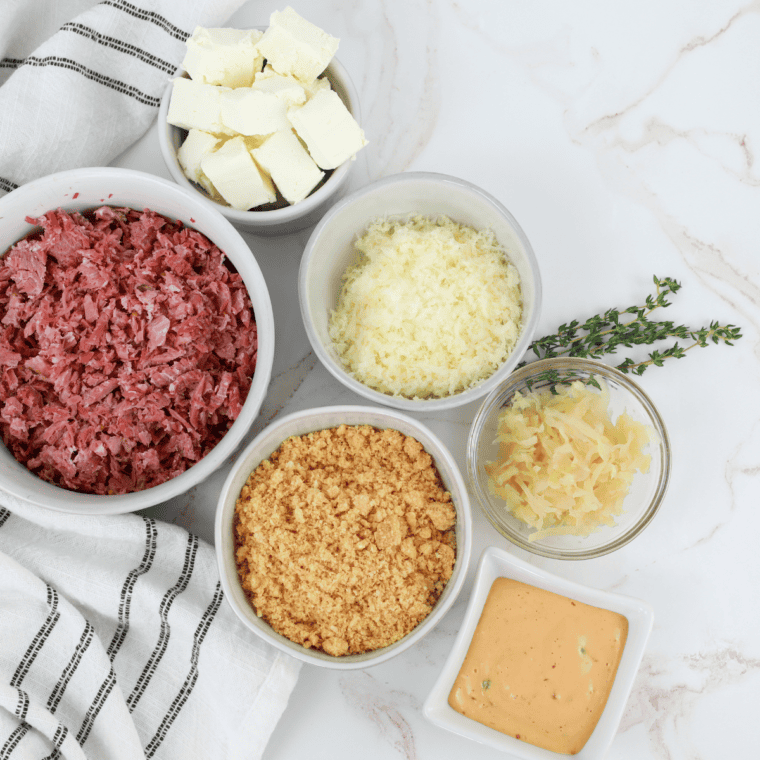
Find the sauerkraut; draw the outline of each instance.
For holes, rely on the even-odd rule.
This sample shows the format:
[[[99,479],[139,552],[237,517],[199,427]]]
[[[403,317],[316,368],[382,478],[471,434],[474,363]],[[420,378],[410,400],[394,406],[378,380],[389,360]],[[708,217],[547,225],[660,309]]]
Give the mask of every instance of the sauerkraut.
[[[650,456],[644,452],[655,434],[651,427],[638,422],[624,411],[613,424],[609,411],[609,388],[599,377],[601,392],[578,381],[567,386],[515,395],[511,405],[501,411],[496,441],[499,446],[499,458],[485,465],[492,493],[505,501],[514,516],[535,530],[528,536],[531,541],[551,535],[569,534],[585,536],[606,525],[614,525],[637,472],[646,473],[650,465]]]
[[[522,297],[519,273],[492,232],[461,225],[446,217],[433,219],[417,216],[406,221],[376,220],[355,243],[359,258],[346,270],[337,308],[330,315],[329,334],[346,370],[362,383],[382,393],[414,399],[444,397],[463,392],[491,376],[512,352],[521,332]]]

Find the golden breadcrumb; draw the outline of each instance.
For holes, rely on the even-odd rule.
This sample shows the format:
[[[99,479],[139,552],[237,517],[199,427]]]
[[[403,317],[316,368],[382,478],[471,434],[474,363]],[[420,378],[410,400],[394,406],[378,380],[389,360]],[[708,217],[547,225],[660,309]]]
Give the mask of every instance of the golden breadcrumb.
[[[345,425],[289,438],[249,476],[236,505],[236,558],[241,583],[256,611],[277,632],[295,642],[336,656],[361,653],[387,646],[406,635],[429,614],[454,570],[456,512],[432,459],[418,441],[395,430]]]

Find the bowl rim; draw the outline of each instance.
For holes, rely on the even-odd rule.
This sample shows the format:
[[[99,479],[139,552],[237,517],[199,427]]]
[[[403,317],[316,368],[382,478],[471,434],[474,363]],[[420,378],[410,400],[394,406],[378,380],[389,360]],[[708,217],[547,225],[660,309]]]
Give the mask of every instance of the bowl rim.
[[[177,184],[159,176],[137,170],[118,167],[84,167],[53,173],[26,183],[0,199],[0,217],[7,216],[5,206],[32,207],[41,189],[54,185],[60,197],[64,197],[64,188],[70,191],[67,200],[57,206],[65,209],[75,203],[81,208],[103,205],[120,205],[121,201],[107,197],[84,204],[76,197],[78,183],[93,182],[119,183],[122,179],[143,184],[146,190],[152,186],[185,205],[190,222],[184,223],[199,231],[198,218],[202,223],[218,225],[220,234],[226,239],[230,238],[247,251],[258,303],[254,304],[257,328],[267,339],[259,344],[256,370],[251,388],[243,406],[243,410],[222,439],[205,457],[172,479],[151,488],[126,494],[104,496],[70,491],[40,479],[11,457],[11,466],[21,477],[3,481],[2,488],[19,499],[60,512],[92,515],[121,514],[145,509],[178,496],[205,480],[225,462],[247,434],[259,412],[270,384],[274,354],[275,329],[271,300],[266,282],[255,255],[238,230],[216,209],[209,207]],[[214,233],[201,232],[218,245]],[[14,240],[0,255],[4,254],[18,240]],[[219,245],[223,252],[228,255],[224,245]]]
[[[521,741],[463,716],[448,705],[448,695],[465,657],[492,583],[497,577],[509,577],[590,605],[615,611],[625,616],[629,623],[628,636],[612,688],[603,712],[590,738],[575,757],[579,760],[602,760],[617,731],[653,627],[655,611],[648,602],[631,596],[578,583],[531,564],[500,548],[487,545],[480,557],[467,607],[456,637],[436,680],[423,705],[423,716],[434,725],[464,737],[512,754],[524,760],[557,760],[568,757]]]
[[[356,670],[380,664],[408,650],[438,624],[454,604],[465,583],[472,550],[472,509],[465,481],[455,459],[441,439],[425,424],[397,410],[350,404],[310,408],[290,413],[271,423],[256,436],[236,458],[219,493],[214,521],[214,546],[220,580],[227,603],[244,626],[272,646],[309,664],[335,670]],[[428,616],[401,639],[385,647],[361,654],[335,657],[308,649],[287,639],[267,626],[258,627],[250,621],[255,613],[242,594],[233,557],[227,555],[227,547],[231,542],[229,537],[235,504],[240,488],[234,485],[243,472],[248,473],[280,446],[291,435],[302,435],[344,424],[377,426],[374,422],[358,421],[369,416],[382,416],[387,422],[386,428],[398,429],[397,424],[405,425],[411,432],[404,434],[420,436],[432,445],[423,444],[442,475],[439,461],[445,464],[451,482],[446,484],[453,497],[455,488],[458,492],[455,508],[461,531],[461,545],[458,536],[456,564],[445,590],[447,595],[442,604],[438,602]],[[313,422],[303,433],[283,434],[284,430],[303,421]],[[266,441],[271,453],[251,459],[252,455]],[[351,415],[357,418],[349,422],[321,422],[327,417],[346,418]]]
[[[464,179],[443,173],[423,171],[411,171],[390,175],[365,185],[346,196],[331,207],[314,228],[305,246],[299,269],[298,286],[301,314],[309,342],[323,365],[339,382],[364,398],[383,405],[406,411],[433,411],[450,409],[474,402],[489,393],[503,381],[515,367],[527,350],[537,327],[540,316],[542,300],[542,280],[537,257],[525,232],[510,211],[494,196],[480,187]],[[522,246],[532,274],[533,286],[533,308],[512,352],[503,365],[479,384],[458,394],[441,398],[415,400],[387,395],[361,383],[337,364],[325,349],[316,332],[310,316],[310,300],[308,296],[309,273],[316,244],[333,220],[355,202],[388,186],[409,184],[416,182],[432,182],[461,189],[478,196],[506,219]],[[372,220],[367,218],[357,232],[361,232]]]
[[[520,548],[540,556],[564,560],[582,560],[600,557],[617,550],[636,538],[652,521],[659,510],[668,489],[672,465],[671,444],[665,423],[654,403],[644,391],[631,377],[617,369],[598,360],[578,357],[553,357],[530,362],[514,372],[484,400],[472,421],[466,447],[466,468],[471,489],[479,506],[494,528],[505,538]],[[661,467],[654,495],[641,517],[623,533],[598,546],[585,549],[560,549],[545,546],[537,542],[528,542],[498,523],[492,514],[489,498],[483,487],[479,476],[478,443],[489,415],[496,409],[528,378],[547,369],[574,369],[600,375],[617,383],[634,396],[647,412],[652,426],[660,439],[658,444],[661,456]]]
[[[168,137],[172,130],[179,130],[180,128],[167,123],[167,117],[173,86],[173,79],[187,75],[183,68],[179,67],[167,84],[160,101],[157,122],[159,147],[166,166],[174,181],[197,196],[205,203],[211,205],[233,223],[244,225],[267,227],[290,222],[307,215],[329,199],[342,185],[353,167],[354,159],[350,158],[334,169],[323,185],[299,202],[281,208],[264,211],[242,211],[215,201],[187,177],[179,164],[177,155]],[[334,56],[321,76],[329,74],[339,82],[345,93],[348,108],[355,120],[361,125],[360,103],[357,90],[347,70]],[[248,27],[264,31],[268,27],[262,26]]]

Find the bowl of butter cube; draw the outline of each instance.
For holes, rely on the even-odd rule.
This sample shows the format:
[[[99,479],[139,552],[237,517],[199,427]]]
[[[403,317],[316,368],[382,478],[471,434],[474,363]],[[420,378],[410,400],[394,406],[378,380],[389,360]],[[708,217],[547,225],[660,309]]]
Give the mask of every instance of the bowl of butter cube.
[[[313,225],[343,194],[357,154],[368,142],[360,125],[358,94],[344,67],[334,58],[340,41],[289,8],[271,13],[269,26],[244,29],[197,27],[186,42],[186,52],[180,69],[168,85],[161,102],[158,120],[159,141],[163,158],[174,181],[205,198],[240,230],[266,235],[288,234]]]

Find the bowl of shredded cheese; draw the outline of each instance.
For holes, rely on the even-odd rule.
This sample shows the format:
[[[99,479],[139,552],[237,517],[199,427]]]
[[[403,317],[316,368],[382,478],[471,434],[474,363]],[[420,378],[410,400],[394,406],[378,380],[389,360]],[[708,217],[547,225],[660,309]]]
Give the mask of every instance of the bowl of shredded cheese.
[[[306,332],[317,356],[334,377],[356,393],[374,402],[409,411],[450,409],[477,400],[499,386],[517,364],[530,343],[540,313],[541,281],[537,261],[526,235],[509,211],[492,195],[461,179],[438,173],[410,172],[387,177],[360,189],[334,206],[315,228],[304,251],[299,274],[299,299]]]
[[[487,518],[506,539],[535,554],[560,559],[588,559],[610,553],[637,537],[655,516],[667,491],[671,464],[670,446],[666,426],[650,398],[632,379],[618,370],[591,359],[555,358],[534,362],[520,368],[486,398],[473,421],[467,447],[467,469],[472,488]]]

